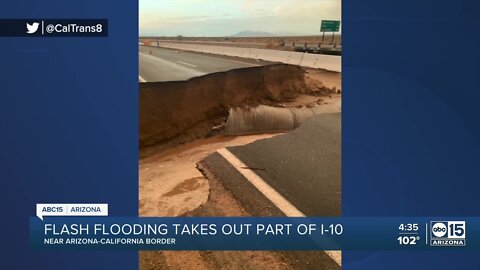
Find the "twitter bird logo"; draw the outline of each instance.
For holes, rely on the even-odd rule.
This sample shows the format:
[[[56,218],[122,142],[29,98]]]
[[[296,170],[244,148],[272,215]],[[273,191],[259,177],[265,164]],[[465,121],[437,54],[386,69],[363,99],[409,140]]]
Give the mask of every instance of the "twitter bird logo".
[[[39,24],[38,22],[35,22],[31,24],[27,23],[26,24],[27,32],[28,34],[32,34],[36,32],[38,30]]]

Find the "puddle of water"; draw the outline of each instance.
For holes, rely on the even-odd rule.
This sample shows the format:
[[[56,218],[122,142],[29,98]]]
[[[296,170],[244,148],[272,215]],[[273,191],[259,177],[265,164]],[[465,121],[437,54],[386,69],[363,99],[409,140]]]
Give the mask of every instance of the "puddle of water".
[[[202,183],[200,181],[204,178],[200,177],[195,177],[197,178],[192,178],[188,179],[174,187],[172,190],[164,194],[163,196],[169,197],[181,194],[186,192],[193,191],[201,187],[202,187]]]

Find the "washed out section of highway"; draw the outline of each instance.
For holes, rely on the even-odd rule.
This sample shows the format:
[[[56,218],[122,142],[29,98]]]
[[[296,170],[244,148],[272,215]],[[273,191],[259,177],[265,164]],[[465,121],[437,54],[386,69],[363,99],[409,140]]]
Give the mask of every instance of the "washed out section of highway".
[[[257,190],[252,189],[240,173],[227,162],[221,162],[226,170],[214,170],[219,178],[205,170],[201,173],[195,169],[195,164],[214,156],[221,160],[222,156],[214,151],[235,145],[244,145],[258,139],[272,137],[273,133],[244,136],[224,136],[221,131],[231,108],[241,108],[247,110],[261,104],[281,108],[308,108],[319,105],[323,112],[340,111],[341,97],[333,86],[340,87],[339,83],[325,85],[321,83],[321,78],[312,82],[309,71],[307,79],[301,67],[279,64],[265,66],[245,68],[205,75],[185,81],[167,82],[148,82],[140,84],[140,191],[140,215],[145,216],[279,216],[283,213],[274,206]],[[140,252],[140,269],[182,268],[207,269],[341,269],[336,259],[332,258],[322,251],[275,252],[263,251],[219,251],[159,252]],[[245,187],[241,189],[235,188],[225,189],[225,178]],[[245,165],[251,172],[257,172],[252,165]],[[315,76],[326,76],[323,72]],[[187,69],[193,67],[183,64]],[[249,205],[244,201],[251,201]],[[240,201],[239,196],[244,196]]]
[[[139,100],[140,104],[139,121],[140,135],[139,133],[140,147],[150,146],[176,140],[188,141],[197,138],[202,138],[210,134],[215,127],[224,125],[230,107],[247,106],[255,106],[260,104],[273,105],[295,99],[301,94],[307,94],[315,91],[305,79],[304,72],[301,67],[282,64],[265,66],[244,68],[210,74],[184,81],[144,83],[140,83]]]
[[[260,61],[238,58],[203,54],[155,47],[147,46],[140,46],[139,51],[139,75],[142,81],[151,82],[185,80],[207,74],[239,68],[266,65],[271,62]]]

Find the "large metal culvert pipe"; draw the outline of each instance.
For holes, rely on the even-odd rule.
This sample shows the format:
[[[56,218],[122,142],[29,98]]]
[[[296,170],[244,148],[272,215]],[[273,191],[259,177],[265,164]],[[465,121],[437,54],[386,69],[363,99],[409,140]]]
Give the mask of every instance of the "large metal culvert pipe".
[[[315,106],[311,108],[282,108],[261,105],[251,108],[230,108],[229,113],[225,128],[225,135],[240,135],[260,133],[264,133],[283,132],[295,129],[312,116],[321,113],[319,107]]]

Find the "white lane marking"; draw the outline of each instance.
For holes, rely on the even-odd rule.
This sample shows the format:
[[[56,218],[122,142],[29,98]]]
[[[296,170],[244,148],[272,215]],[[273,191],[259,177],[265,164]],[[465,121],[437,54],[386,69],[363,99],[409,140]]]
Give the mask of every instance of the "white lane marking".
[[[217,59],[215,60],[221,60],[227,62],[235,63],[244,65],[249,66],[262,66],[262,65],[250,63],[239,61],[229,59],[225,59],[220,57],[216,57],[210,56],[203,54],[200,55],[207,58]],[[211,55],[213,54],[208,54]],[[218,55],[221,56],[223,55]]]
[[[140,82],[147,82],[144,78],[139,75],[138,77]]]
[[[176,61],[179,63],[190,66],[196,68],[198,67],[196,66],[195,65],[180,61]]]
[[[260,177],[252,170],[248,169],[240,169],[242,168],[249,167],[240,160],[228,150],[225,148],[216,151],[224,158],[258,190],[288,217],[306,217],[306,216],[272,187]],[[341,258],[341,251],[323,251],[340,266],[342,265]]]
[[[239,170],[239,168],[248,167],[228,150],[224,148],[216,151],[221,155],[228,161],[252,184],[266,197],[287,216],[292,217],[305,217],[305,215],[273,188],[255,173],[251,170]]]

